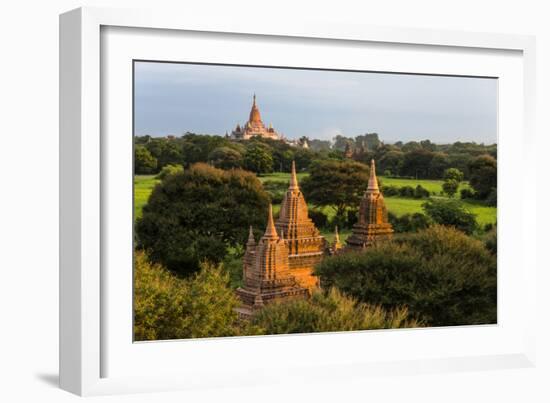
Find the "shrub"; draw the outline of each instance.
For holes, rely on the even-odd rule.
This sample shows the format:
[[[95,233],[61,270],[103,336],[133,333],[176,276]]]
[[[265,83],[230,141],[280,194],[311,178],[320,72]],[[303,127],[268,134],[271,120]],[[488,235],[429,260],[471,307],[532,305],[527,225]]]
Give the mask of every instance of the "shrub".
[[[206,337],[231,336],[239,334],[237,315],[234,311],[238,304],[238,300],[228,285],[230,276],[220,267],[207,264],[202,264],[199,272],[190,279],[184,280],[177,277],[158,264],[151,263],[143,252],[137,252],[135,256],[134,275],[134,340],[161,340]]]
[[[393,228],[396,233],[416,232],[426,228],[429,226],[430,222],[429,218],[425,215],[421,213],[407,214],[398,217],[394,214],[390,212],[388,215],[389,222],[392,224]]]
[[[456,230],[439,226],[433,226],[427,229],[411,235],[399,243],[395,241],[381,243],[367,249],[363,252],[349,253],[326,258],[316,267],[316,274],[321,276],[324,287],[334,287],[364,303],[381,306],[385,309],[394,309],[407,305],[411,317],[418,317],[433,326],[443,326],[496,323],[496,257],[490,254],[483,243],[467,236]]]
[[[354,299],[344,295],[335,288],[331,288],[328,292],[324,293],[320,291],[314,293],[310,300],[298,300],[268,305],[253,317],[253,324],[262,329],[263,334],[272,334],[307,333],[315,332],[359,330],[416,327],[422,325],[417,320],[410,319],[407,308],[397,308],[387,311],[378,306],[371,306],[358,302]]]
[[[391,185],[387,185],[389,186],[383,186],[382,185],[381,190],[385,197],[386,196],[390,197],[399,195],[399,188],[395,186]]]
[[[177,173],[179,172],[183,172],[183,166],[178,164],[169,164],[164,166],[161,170],[159,174],[157,174],[156,179],[160,179],[161,180],[165,179],[168,175],[172,175]]]
[[[447,180],[446,179],[442,185],[442,190],[443,194],[444,194],[450,198],[454,197],[454,196],[457,192],[460,185],[458,181],[450,179]]]
[[[415,187],[415,192],[414,197],[418,199],[421,198],[429,198],[430,196],[430,192],[425,188],[420,185],[417,185],[416,189]]]
[[[328,216],[324,213],[322,211],[313,209],[309,211],[309,217],[310,217],[317,228],[324,228],[327,226],[328,222]]]
[[[467,210],[458,200],[450,199],[431,199],[421,205],[426,213],[435,223],[448,226],[452,226],[468,234],[472,234],[477,227],[475,215]]]
[[[461,188],[460,195],[461,199],[471,199],[475,197],[474,193],[471,188],[463,188],[462,190]]]
[[[487,197],[485,201],[487,205],[492,206],[497,206],[497,189],[492,189],[492,190]]]
[[[411,198],[415,196],[415,189],[411,186],[404,186],[399,188],[399,195],[402,197],[407,197]]]

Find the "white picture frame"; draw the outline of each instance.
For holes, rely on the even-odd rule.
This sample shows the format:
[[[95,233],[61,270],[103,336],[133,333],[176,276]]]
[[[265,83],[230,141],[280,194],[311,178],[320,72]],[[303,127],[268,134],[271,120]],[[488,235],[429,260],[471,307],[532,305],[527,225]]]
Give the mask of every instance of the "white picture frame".
[[[518,178],[513,169],[511,155],[528,162],[534,154],[535,41],[529,36],[308,23],[298,26],[282,22],[248,21],[245,30],[239,21],[213,22],[146,10],[120,10],[96,8],[80,8],[60,16],[60,386],[78,395],[89,395],[279,382],[294,382],[306,379],[337,379],[383,373],[394,374],[533,366],[535,361],[534,324],[536,265],[534,259],[535,211],[525,203],[505,202]],[[114,224],[125,205],[114,206],[112,200],[126,200],[127,193],[115,194],[126,173],[116,171],[110,160],[113,154],[127,147],[127,141],[109,134],[113,125],[126,130],[129,93],[122,66],[133,56],[130,49],[115,33],[130,36],[137,35],[138,29],[147,29],[139,43],[143,52],[155,46],[155,41],[165,41],[156,55],[162,58],[169,57],[170,45],[180,40],[177,33],[192,32],[195,38],[216,33],[215,41],[229,41],[232,34],[259,43],[267,41],[283,49],[295,40],[302,47],[312,40],[335,51],[350,44],[360,53],[367,44],[396,47],[396,57],[377,65],[386,71],[392,62],[398,71],[479,75],[497,68],[491,57],[506,54],[514,55],[502,63],[503,82],[500,119],[506,124],[499,136],[499,326],[469,327],[392,331],[240,338],[146,343],[131,343],[131,329],[116,329],[116,323],[127,323],[116,315],[128,300],[127,288],[120,304],[109,297],[114,286],[131,287],[127,276],[111,276],[109,239],[113,239],[112,227],[125,238],[128,225]],[[448,52],[451,58],[440,63],[432,54],[425,57],[433,66],[399,67],[399,52],[409,52],[409,48],[419,52]],[[353,348],[364,343],[384,353],[384,344],[393,343],[397,346],[391,356],[376,356],[374,350],[355,355]],[[343,346],[338,354],[317,356],[316,350],[323,346]],[[276,361],[286,351],[298,351],[306,362],[296,360]],[[520,183],[534,197],[536,178],[534,173]],[[508,145],[508,126],[519,132],[516,150]],[[255,358],[262,354],[272,358],[273,366],[262,366]],[[131,360],[148,361],[149,371],[140,371]],[[468,67],[461,52],[469,53],[479,64]],[[164,363],[165,371],[151,371],[155,361]],[[111,26],[115,36],[107,42],[102,33],[109,32]],[[218,55],[218,61],[234,62],[229,55]],[[509,267],[511,276],[500,277],[502,267]],[[127,167],[132,155],[125,153],[123,165]],[[122,117],[114,122],[111,107]],[[184,354],[187,361],[167,359]],[[332,64],[348,63],[346,56]],[[453,345],[457,339],[464,343],[462,347]],[[161,36],[146,38],[152,31]],[[480,60],[488,54],[487,66]],[[524,312],[524,320],[518,320],[520,312]]]

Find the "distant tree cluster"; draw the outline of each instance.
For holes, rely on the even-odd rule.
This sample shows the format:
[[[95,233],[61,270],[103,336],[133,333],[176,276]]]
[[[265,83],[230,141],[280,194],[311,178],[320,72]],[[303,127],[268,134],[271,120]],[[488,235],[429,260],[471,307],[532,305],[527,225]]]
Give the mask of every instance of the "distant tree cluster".
[[[157,138],[149,136],[139,136],[135,138],[135,173],[140,174],[156,174],[168,165],[180,165],[187,168],[195,163],[202,162],[224,170],[242,168],[260,175],[273,172],[289,172],[292,160],[296,161],[298,171],[314,169],[312,164],[321,161],[336,161],[351,160],[368,165],[371,159],[376,159],[378,173],[389,176],[423,179],[441,179],[445,181],[443,188],[445,194],[452,198],[458,191],[461,181],[466,180],[470,182],[471,192],[464,190],[460,197],[484,200],[491,205],[496,205],[497,191],[497,178],[496,145],[456,142],[452,144],[436,144],[428,140],[384,144],[376,133],[370,133],[354,137],[336,136],[332,141],[310,139],[304,136],[301,140],[302,144],[308,143],[309,148],[291,146],[283,141],[268,139],[257,137],[247,141],[236,142],[221,136],[187,133],[180,137],[169,137]],[[416,194],[409,197],[427,197]]]

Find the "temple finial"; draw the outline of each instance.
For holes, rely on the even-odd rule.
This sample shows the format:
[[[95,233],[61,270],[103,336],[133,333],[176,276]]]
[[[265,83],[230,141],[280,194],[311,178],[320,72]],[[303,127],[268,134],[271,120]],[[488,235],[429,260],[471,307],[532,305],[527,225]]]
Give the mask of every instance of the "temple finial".
[[[254,92],[253,97],[253,104],[255,107],[256,103],[256,95]]]
[[[291,176],[289,190],[295,190],[299,188],[297,178],[295,165],[295,161],[293,159],[291,166]]]
[[[268,215],[268,220],[264,237],[273,238],[278,238],[278,236],[274,223],[272,209],[272,205],[270,202],[269,206]]]
[[[251,225],[249,228],[249,235],[247,244],[250,245],[254,244],[255,246],[255,240],[253,232],[253,229]]]
[[[338,244],[340,243],[339,233],[338,230],[338,226],[335,226],[335,235],[334,242]]]
[[[367,191],[372,193],[377,192],[379,192],[378,180],[377,180],[375,168],[375,163],[374,159],[371,159],[370,174],[370,175],[368,183]]]

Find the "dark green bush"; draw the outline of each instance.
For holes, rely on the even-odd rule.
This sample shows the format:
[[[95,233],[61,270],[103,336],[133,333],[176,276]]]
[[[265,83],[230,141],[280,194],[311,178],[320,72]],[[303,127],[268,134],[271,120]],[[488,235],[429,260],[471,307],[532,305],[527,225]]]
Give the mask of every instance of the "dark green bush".
[[[380,305],[385,309],[407,306],[412,317],[418,317],[433,326],[441,326],[483,324],[496,323],[496,256],[490,254],[483,243],[467,236],[457,230],[436,225],[409,236],[401,242],[387,242],[378,244],[362,252],[344,254],[324,259],[316,268],[316,272],[322,279],[322,284],[326,287],[335,287],[364,303],[376,305]]]
[[[317,228],[324,228],[327,226],[328,222],[328,216],[324,213],[322,211],[313,209],[314,210],[309,210],[309,217],[310,217]]]
[[[402,197],[406,197],[411,198],[415,197],[415,189],[411,186],[404,186],[399,188],[399,195]]]
[[[415,187],[415,192],[414,197],[418,199],[423,198],[429,198],[430,196],[430,192],[425,188],[420,185],[417,185],[416,189]]]
[[[476,196],[471,188],[464,188],[460,190],[460,195],[461,199],[472,199]]]
[[[474,214],[467,210],[460,201],[452,199],[431,199],[421,205],[426,213],[435,223],[447,226],[452,226],[468,234],[472,234],[477,228],[477,223]]]
[[[344,295],[336,289],[332,288],[327,292],[315,292],[309,300],[298,300],[268,305],[254,316],[252,323],[259,328],[266,334],[281,334],[360,330],[416,327],[421,326],[420,322],[410,318],[406,308],[397,308],[389,310],[385,310],[378,306],[371,306],[358,302],[354,299]]]

